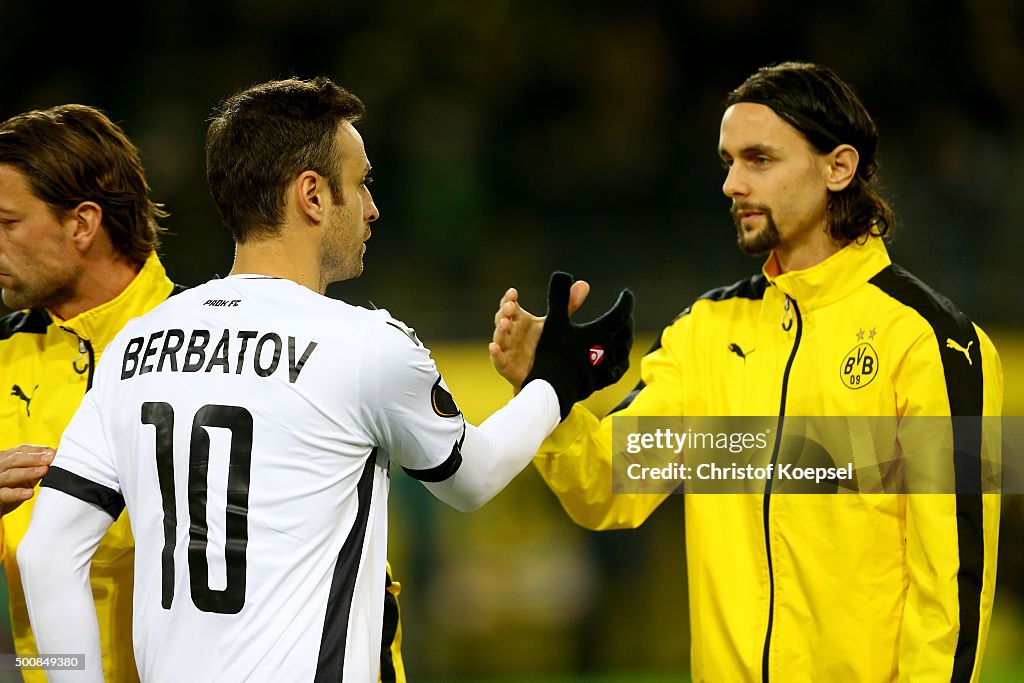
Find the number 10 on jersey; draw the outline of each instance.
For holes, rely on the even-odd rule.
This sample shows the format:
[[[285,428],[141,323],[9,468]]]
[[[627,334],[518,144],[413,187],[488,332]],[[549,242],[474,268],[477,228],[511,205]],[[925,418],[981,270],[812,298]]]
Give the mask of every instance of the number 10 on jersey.
[[[189,451],[187,489],[189,540],[187,557],[191,597],[196,607],[206,613],[237,614],[244,606],[246,575],[246,550],[248,535],[248,498],[251,464],[253,422],[251,414],[243,407],[209,404],[204,406],[195,414],[192,424]],[[163,509],[164,543],[162,553],[162,608],[170,609],[174,596],[174,555],[177,527],[177,513],[174,483],[173,434],[175,414],[171,405],[164,402],[144,402],[141,411],[141,423],[155,426],[156,433],[156,464]],[[225,514],[225,551],[226,585],[223,590],[210,589],[207,555],[208,539],[207,501],[208,489],[207,477],[210,459],[210,438],[206,427],[228,428],[231,435]]]

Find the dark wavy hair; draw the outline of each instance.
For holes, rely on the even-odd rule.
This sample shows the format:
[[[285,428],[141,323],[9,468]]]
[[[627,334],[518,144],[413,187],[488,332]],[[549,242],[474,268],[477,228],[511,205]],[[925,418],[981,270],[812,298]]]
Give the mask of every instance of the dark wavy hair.
[[[0,124],[0,164],[9,164],[25,175],[30,190],[59,217],[85,201],[96,202],[103,211],[102,223],[109,235],[115,249],[133,264],[142,265],[159,244],[159,236],[164,230],[156,221],[169,215],[149,198],[149,189],[137,149],[120,128],[98,109],[80,104],[68,104],[17,115]]]
[[[759,69],[728,95],[724,104],[725,109],[742,101],[767,105],[803,135],[819,153],[828,153],[840,144],[850,144],[858,151],[859,161],[855,176],[843,191],[829,193],[827,207],[827,231],[832,238],[839,241],[855,241],[870,235],[885,235],[895,229],[895,214],[885,199],[877,192],[874,183],[879,167],[878,152],[879,137],[877,127],[853,88],[826,67],[805,62],[786,62]]]
[[[325,177],[333,196],[341,198],[341,177],[337,162],[336,135],[338,125],[344,121],[355,123],[365,115],[365,106],[357,96],[323,76],[311,80],[287,79],[255,85],[226,99],[215,110],[209,126],[206,143],[206,166],[210,189],[223,221],[238,243],[271,236],[283,222],[286,188],[302,172],[311,169]]]

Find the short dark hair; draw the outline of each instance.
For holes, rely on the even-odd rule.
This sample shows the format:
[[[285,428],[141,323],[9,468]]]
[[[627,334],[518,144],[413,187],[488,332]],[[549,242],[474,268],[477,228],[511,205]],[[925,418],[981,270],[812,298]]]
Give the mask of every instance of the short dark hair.
[[[826,154],[842,143],[853,145],[859,155],[859,162],[855,177],[844,190],[828,194],[827,231],[833,239],[844,241],[857,240],[869,234],[884,235],[895,227],[895,216],[889,204],[879,195],[872,182],[879,168],[878,149],[879,135],[875,123],[852,87],[827,67],[805,62],[786,62],[759,69],[728,95],[725,101],[725,108],[741,102],[761,103],[769,107],[801,133],[818,152]]]
[[[208,131],[206,145],[207,175],[212,195],[224,222],[238,243],[274,234],[284,219],[285,194],[288,186],[298,174],[310,169],[324,176],[334,197],[341,198],[340,170],[337,166],[336,134],[338,125],[344,121],[355,123],[365,115],[365,106],[357,96],[323,76],[311,80],[287,79],[255,85],[226,99],[215,109]]]
[[[169,215],[151,200],[138,150],[119,127],[98,109],[80,104],[68,104],[17,115],[0,124],[0,164],[8,164],[23,173],[33,194],[48,205],[56,215],[63,215],[85,201],[96,202],[103,211],[103,223],[116,250],[134,264],[142,265],[159,244],[159,236],[163,229],[156,220]]]

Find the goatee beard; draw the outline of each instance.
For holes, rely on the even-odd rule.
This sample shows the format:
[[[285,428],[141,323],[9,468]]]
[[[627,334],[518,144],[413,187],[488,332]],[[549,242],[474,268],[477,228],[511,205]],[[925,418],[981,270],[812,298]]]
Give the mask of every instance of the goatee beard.
[[[750,256],[760,256],[766,254],[779,245],[780,241],[780,235],[770,209],[768,206],[740,203],[734,203],[730,211],[737,230],[737,244],[741,251]],[[766,223],[763,228],[751,234],[744,229],[741,219],[737,214],[741,211],[756,211],[761,213]]]

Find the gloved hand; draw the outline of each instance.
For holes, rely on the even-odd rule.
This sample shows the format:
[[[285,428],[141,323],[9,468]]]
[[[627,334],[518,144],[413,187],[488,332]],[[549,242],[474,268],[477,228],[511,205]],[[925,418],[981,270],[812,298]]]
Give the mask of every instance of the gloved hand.
[[[623,290],[612,308],[593,321],[579,325],[569,320],[568,313],[569,291],[574,279],[570,274],[556,270],[549,281],[547,314],[531,370],[523,382],[523,386],[535,379],[544,379],[552,385],[558,398],[562,421],[569,413],[573,404],[588,397],[595,391],[615,383],[628,369],[633,330],[633,293],[628,289]]]

